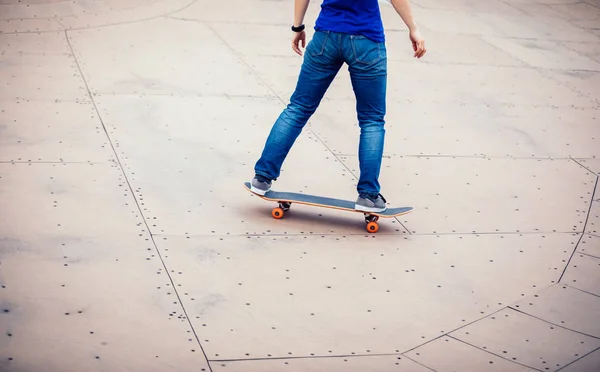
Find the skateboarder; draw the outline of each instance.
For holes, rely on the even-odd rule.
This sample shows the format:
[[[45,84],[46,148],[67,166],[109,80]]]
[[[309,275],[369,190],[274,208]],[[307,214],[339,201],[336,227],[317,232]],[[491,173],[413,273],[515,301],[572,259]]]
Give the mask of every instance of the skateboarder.
[[[273,125],[260,158],[255,165],[255,176],[251,182],[251,191],[263,195],[270,189],[272,181],[277,179],[282,165],[296,139],[309,119],[316,110],[329,86],[343,64],[347,63],[356,100],[356,108],[360,131],[358,155],[359,159],[360,177],[357,185],[358,197],[355,208],[367,212],[383,212],[386,208],[386,201],[380,193],[379,179],[384,143],[384,117],[386,113],[387,57],[384,32],[378,0],[323,0],[320,13],[316,21],[314,35],[303,53],[299,46],[305,47],[306,37],[304,19],[310,0],[295,0],[292,47],[297,54],[304,57],[296,87],[288,104]],[[421,58],[426,52],[424,41],[413,17],[408,0],[389,0],[392,5],[409,29],[409,36],[416,58]]]

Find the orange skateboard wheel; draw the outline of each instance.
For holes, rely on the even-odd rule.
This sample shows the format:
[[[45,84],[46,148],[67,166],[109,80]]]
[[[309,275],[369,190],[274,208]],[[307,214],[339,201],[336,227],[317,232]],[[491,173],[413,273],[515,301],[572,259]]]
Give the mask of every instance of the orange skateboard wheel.
[[[275,219],[279,219],[283,218],[284,212],[282,208],[281,207],[277,207],[272,210],[272,215]]]
[[[378,222],[372,221],[367,224],[367,231],[370,233],[374,233],[378,232],[379,227],[377,223]]]

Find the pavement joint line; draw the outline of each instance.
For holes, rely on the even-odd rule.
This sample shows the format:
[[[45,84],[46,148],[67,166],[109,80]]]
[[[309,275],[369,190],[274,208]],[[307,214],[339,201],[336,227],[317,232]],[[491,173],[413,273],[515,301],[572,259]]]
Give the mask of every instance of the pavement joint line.
[[[101,114],[94,99],[89,86],[73,48],[67,30],[65,30],[64,35],[77,67],[78,72],[85,86],[87,93],[91,100],[99,120],[116,159],[116,162],[134,201],[137,209],[151,241],[154,246],[157,255],[165,271],[177,299],[189,326],[203,355],[208,367],[209,371],[213,372],[205,350],[203,346],[185,307],[178,289],[177,288],[158,246],[151,232],[151,229],[147,221],[146,217],[137,197],[134,189],[122,163],[112,139],[107,129]]]
[[[569,284],[559,284],[559,285],[565,286],[578,291],[591,295],[596,297],[600,297],[600,295],[599,294],[595,294],[579,288],[573,286]]]
[[[30,103],[33,102],[45,102],[50,104],[61,103],[67,103],[86,104],[90,104],[94,103],[90,100],[80,99],[73,100],[65,99],[40,99],[34,98],[17,97],[13,98],[0,98],[0,102],[17,102],[22,101]]]
[[[556,372],[558,372],[571,365],[596,352],[598,352],[600,351],[600,347],[597,348],[581,356],[577,359],[563,366],[555,371]]]
[[[0,35],[29,34],[54,33],[60,33],[68,31],[77,31],[116,26],[139,23],[161,18],[168,18],[172,14],[178,13],[188,8],[199,0],[191,0],[187,5],[172,11],[166,13],[135,20],[131,21],[117,22],[95,25],[96,26],[74,27],[70,28],[66,27],[61,23],[59,22],[59,18],[54,17],[38,18],[12,18],[0,19],[0,21],[29,20],[54,20],[57,24],[59,28],[50,30],[18,31],[4,32],[0,31]],[[60,17],[63,18],[76,18],[80,15],[75,16]]]
[[[529,157],[521,156],[516,157],[508,155],[506,156],[501,156],[493,155],[495,156],[479,155],[460,155],[438,154],[384,154],[383,157],[388,159],[395,158],[456,158],[479,159],[487,160],[488,159],[500,159],[527,160],[562,161],[579,159],[580,160],[596,160],[596,157],[578,157],[574,158],[569,156],[565,157],[543,157],[539,156],[537,157],[533,156]],[[357,154],[337,154],[341,157],[357,157]]]
[[[312,355],[292,356],[270,357],[242,358],[214,359],[210,359],[211,362],[233,362],[256,361],[279,360],[287,360],[310,359],[332,359],[349,358],[353,358],[391,356],[401,356],[401,353],[374,353],[372,354],[347,354],[325,355]]]
[[[501,0],[501,2],[510,7],[520,12],[524,15],[529,17],[533,17],[537,16],[537,14],[533,14],[523,9],[518,8],[518,7],[509,1],[503,0]],[[573,23],[569,20],[567,20],[567,23],[572,26],[579,29],[581,31],[587,32],[589,31],[585,28]],[[540,3],[538,1],[537,5],[545,7],[551,10],[555,10],[550,7],[550,5],[554,5],[556,4]]]
[[[508,102],[496,102],[492,104],[488,103],[467,102],[461,101],[447,100],[441,101],[424,99],[420,99],[416,101],[409,99],[390,99],[387,103],[413,104],[418,103],[432,105],[441,105],[454,106],[459,105],[465,107],[479,107],[483,106],[490,107],[526,108],[532,109],[543,108],[548,108],[565,110],[565,109],[569,110],[573,109],[577,110],[592,109],[597,109],[600,107],[598,103],[594,103],[591,99],[589,105],[578,105],[574,104],[570,105],[540,104],[519,104]],[[323,100],[340,102],[353,100],[355,99],[346,97],[336,98],[324,97]]]
[[[468,342],[462,340],[450,335],[446,336],[448,337],[472,347],[485,352],[489,354],[493,355],[501,359],[503,359],[512,363],[515,364],[522,365],[520,366],[526,367],[532,370],[541,372],[544,371],[530,366],[505,357],[501,355],[496,354],[490,351],[481,348]]]
[[[585,2],[586,4],[596,8],[600,9],[600,4],[596,4],[587,0],[583,0],[584,4]]]
[[[102,164],[109,164],[113,162],[107,161],[103,162],[93,161],[95,162],[89,161],[23,161],[25,160],[15,161],[12,160],[8,161],[1,161],[0,159],[0,164],[87,164],[91,165]]]
[[[431,371],[436,372],[438,372],[437,371],[430,367],[408,356],[403,354],[399,354],[401,355],[409,360],[410,360],[415,363],[420,365],[425,368],[426,368]]]
[[[407,359],[426,368],[431,371],[436,371],[429,367],[407,356],[400,353],[383,353],[379,354],[371,354],[337,355],[327,355],[319,356],[313,355],[309,356],[287,357],[264,357],[250,358],[228,359],[221,359],[209,360],[212,362],[218,362],[222,363],[229,362],[243,362],[264,361],[281,360],[324,359],[360,358],[378,357],[387,356],[394,356],[400,359],[402,357]]]
[[[583,230],[567,262],[566,263],[564,268],[557,282],[560,283],[566,272],[571,262],[571,261],[578,249],[581,241],[585,235],[591,212],[595,193],[597,189],[598,183],[600,177],[596,176],[594,187],[592,191],[592,195],[590,199],[589,205],[586,218],[583,226]]]
[[[228,362],[246,362],[261,361],[284,360],[321,359],[331,359],[354,358],[352,359],[361,358],[366,358],[388,356],[393,356],[397,357],[401,360],[401,357],[411,361],[424,367],[431,371],[436,371],[429,367],[407,356],[400,353],[381,353],[379,354],[368,354],[338,355],[314,355],[308,356],[286,357],[268,357],[246,358],[217,359],[212,359],[209,361],[223,363]]]
[[[591,108],[597,108],[599,105],[598,101],[596,101],[595,97],[591,94],[586,93],[577,89],[568,83],[569,82],[559,80],[548,72],[552,71],[552,70],[537,68],[539,73],[545,78],[552,81],[561,86],[577,94],[582,97],[584,97],[589,100],[592,105]],[[598,70],[567,70],[565,71],[580,72],[589,72],[598,73]],[[558,71],[563,71],[562,69]]]
[[[592,338],[600,340],[600,337],[589,334],[572,329],[562,325],[557,324],[539,317],[531,314],[527,312],[520,309],[515,308],[511,306],[507,306],[508,309],[512,310],[527,316],[538,320],[551,325],[576,333]],[[560,284],[554,284],[557,285],[562,285]]]
[[[520,40],[533,41],[552,42],[580,42],[574,40],[563,39],[545,38],[543,39],[534,37],[530,37],[508,36],[503,36],[499,35],[501,36],[490,36],[492,37],[496,37],[508,39]],[[473,35],[474,34],[464,33],[459,32],[454,34],[460,34],[465,36],[469,35]],[[583,41],[585,42],[581,42],[579,43],[598,43],[595,41]]]
[[[250,21],[237,21],[239,20],[231,21],[226,21],[222,20],[214,21],[206,21],[198,19],[182,17],[169,15],[164,17],[171,19],[188,22],[193,22],[204,23],[211,22],[209,23],[219,24],[252,25],[268,26],[279,27],[288,27],[288,23],[270,23]]]
[[[511,359],[508,359],[502,356],[481,348],[459,339],[451,335],[453,333],[461,329],[469,326],[484,319],[494,315],[506,309],[511,310],[518,311],[507,305],[496,311],[479,318],[467,324],[463,325],[440,336],[436,338],[411,349],[405,352],[405,354],[416,349],[437,339],[444,337],[448,337],[478,349],[486,352],[490,354],[506,360],[512,363],[518,364],[527,367],[540,371],[540,370],[518,362]],[[555,285],[558,283],[554,283],[538,290],[538,293],[543,290]],[[531,315],[523,313],[526,315],[531,316]]]
[[[467,323],[449,331],[441,334],[437,336],[419,344],[401,353],[403,355],[410,352],[415,350],[421,347],[437,340],[444,337],[450,337],[455,338],[450,334],[477,322],[490,316],[494,315],[503,310],[507,308],[505,306],[501,308],[486,315],[481,316]]]
[[[576,253],[586,256],[597,259],[600,259],[600,257],[596,256],[592,254],[584,253],[586,252],[577,251]]]
[[[153,233],[150,235],[157,237],[184,237],[189,238],[226,237],[263,237],[267,238],[272,237],[301,237],[306,236],[315,237],[339,237],[354,236],[377,237],[374,235],[370,235],[362,233],[286,233],[267,233],[225,234],[194,234],[172,233]],[[472,236],[487,235],[491,236],[496,235],[500,236],[523,235],[546,235],[564,234],[575,235],[582,234],[582,231],[574,231],[530,232],[455,232],[433,233],[414,233],[410,234],[406,233],[389,233],[385,234],[380,231],[377,236],[403,236],[407,238],[411,236]]]
[[[598,173],[594,171],[584,164],[577,160],[594,160],[597,158],[590,158],[586,159],[580,158],[570,158],[570,160],[571,160],[583,168],[590,172],[594,174],[599,175]]]
[[[544,71],[561,72],[567,71],[572,72],[600,72],[600,69],[596,70],[592,69],[565,69],[545,67],[536,67],[529,65],[519,65],[497,64],[483,64],[479,63],[459,62],[447,62],[427,61],[423,61],[424,64],[436,65],[453,66],[458,66],[471,67],[476,66],[487,67],[510,68],[515,69],[534,70],[540,72],[540,70]],[[409,63],[407,61],[393,58],[388,61],[405,62]],[[524,61],[518,60],[524,63]]]
[[[54,17],[55,21],[62,29],[63,30],[67,29],[67,28],[61,21],[61,20],[56,17]]]
[[[131,21],[103,24],[94,26],[67,28],[56,18],[56,22],[60,27],[56,29],[27,31],[16,31],[4,32],[0,31],[0,35],[34,34],[51,33],[58,33],[66,31],[74,31],[108,27],[129,24],[139,23],[161,18],[184,21],[205,23],[205,21],[194,19],[172,16],[174,14],[181,12],[199,0],[193,0],[191,3],[179,9],[164,14],[142,19]],[[527,37],[503,36],[495,36],[507,39],[564,43],[578,42],[579,43],[589,43],[593,44],[598,42],[588,41],[584,42],[562,39],[543,39]],[[287,27],[287,23],[270,23],[246,21],[222,21],[209,21],[213,23],[238,24],[263,25],[268,26]],[[476,38],[481,35],[463,32],[444,32],[444,34],[471,37]],[[404,33],[405,29],[388,28],[384,29],[386,33]],[[502,67],[511,67],[532,68],[530,65],[518,66],[507,65]],[[7,18],[0,21],[11,21],[24,19],[26,18]],[[31,20],[48,19],[53,18],[31,18]],[[428,33],[442,33],[437,31],[428,30]],[[435,63],[428,61],[421,61],[425,63]],[[566,70],[556,69],[558,71],[564,71]],[[483,66],[494,66],[492,65],[480,65]],[[582,30],[587,32],[587,29],[580,29]],[[590,70],[591,73],[596,70]]]
[[[94,96],[128,96],[151,97],[161,97],[184,98],[196,98],[200,99],[205,98],[216,98],[239,99],[262,100],[274,100],[279,98],[271,95],[268,96],[250,95],[220,94],[177,94],[177,95],[170,93],[146,93],[124,92],[97,92],[99,91],[93,93]]]
[[[259,26],[288,27],[288,23],[278,22],[271,22],[273,23],[258,21],[251,21],[237,20],[233,21],[229,20],[218,20],[209,22],[216,24],[254,25]],[[557,43],[564,42],[569,42],[588,43],[593,44],[599,42],[593,41],[585,41],[581,42],[572,40],[549,38],[542,39],[533,37],[522,37],[516,36],[490,35],[490,37],[494,37],[507,39],[520,40],[534,41],[553,42]],[[438,31],[427,29],[424,25],[423,30],[430,34],[456,35],[461,36],[475,38],[481,38],[481,34],[469,33],[466,32]],[[182,17],[170,15],[166,17],[176,20],[194,22],[208,22],[202,20],[191,18]],[[405,28],[384,27],[384,31],[389,34],[396,33],[406,33]],[[519,67],[519,66],[508,65],[505,67]],[[587,29],[582,28],[580,29],[587,32]],[[522,67],[529,67],[529,65],[523,65]]]

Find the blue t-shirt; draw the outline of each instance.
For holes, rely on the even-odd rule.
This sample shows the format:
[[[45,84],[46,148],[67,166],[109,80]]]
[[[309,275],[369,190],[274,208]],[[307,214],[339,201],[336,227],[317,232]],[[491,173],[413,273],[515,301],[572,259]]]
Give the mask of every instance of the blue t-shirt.
[[[320,13],[315,24],[315,30],[323,30],[358,35],[362,35],[377,42],[383,42],[385,39],[378,0],[323,0]]]

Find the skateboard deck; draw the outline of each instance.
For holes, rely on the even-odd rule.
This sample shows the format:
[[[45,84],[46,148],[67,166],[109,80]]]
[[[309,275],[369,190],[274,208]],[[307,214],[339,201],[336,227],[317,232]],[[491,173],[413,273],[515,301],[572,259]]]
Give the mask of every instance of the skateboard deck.
[[[355,202],[351,201],[321,196],[290,192],[281,192],[270,190],[263,195],[255,194],[251,189],[251,184],[245,181],[244,186],[248,191],[264,200],[277,202],[280,205],[272,210],[272,216],[277,219],[283,218],[284,214],[289,210],[292,203],[335,209],[353,212],[363,213],[367,224],[367,231],[371,233],[377,232],[379,228],[377,223],[378,217],[387,218],[395,217],[406,214],[412,211],[413,207],[404,207],[388,208],[382,212],[366,212],[355,209]]]

